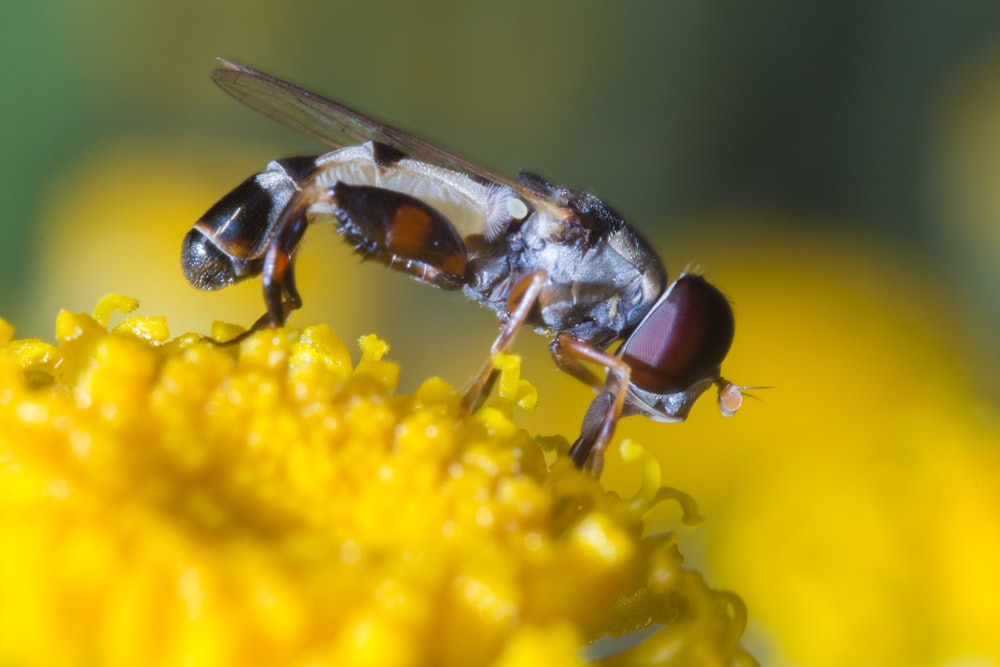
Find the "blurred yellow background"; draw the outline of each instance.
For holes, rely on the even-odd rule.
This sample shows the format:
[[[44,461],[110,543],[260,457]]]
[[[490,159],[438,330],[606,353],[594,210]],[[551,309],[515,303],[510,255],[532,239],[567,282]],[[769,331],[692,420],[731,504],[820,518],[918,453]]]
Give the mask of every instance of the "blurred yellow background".
[[[175,332],[207,329],[215,318],[248,324],[264,311],[258,282],[207,295],[188,287],[179,269],[179,243],[192,223],[221,195],[274,157],[321,152],[321,148],[249,111],[217,89],[207,77],[217,55],[245,62],[405,127],[508,174],[522,167],[603,196],[655,243],[673,276],[690,263],[701,268],[731,297],[737,314],[737,339],[723,373],[738,384],[769,385],[732,420],[722,420],[706,400],[683,426],[626,419],[619,434],[636,439],[663,461],[665,482],[695,495],[707,521],[681,537],[683,550],[714,586],[734,590],[746,599],[752,620],[746,644],[766,665],[1000,665],[1000,573],[1000,354],[995,343],[1000,326],[1000,4],[993,2],[794,2],[604,3],[324,2],[80,3],[53,0],[0,9],[3,171],[0,182],[0,313],[24,335],[48,337],[57,309],[88,310],[108,291],[140,298],[144,314],[166,314]],[[372,265],[360,265],[329,228],[309,231],[298,262],[305,307],[291,324],[327,321],[347,340],[373,330],[389,341],[408,390],[433,373],[459,386],[479,366],[497,329],[490,312]],[[541,408],[522,417],[534,429],[573,436],[589,397],[587,389],[554,372],[541,337],[525,334],[518,340],[526,377],[541,388]],[[626,489],[632,471],[613,454],[608,482]],[[676,516],[664,508],[663,526],[676,528]]]

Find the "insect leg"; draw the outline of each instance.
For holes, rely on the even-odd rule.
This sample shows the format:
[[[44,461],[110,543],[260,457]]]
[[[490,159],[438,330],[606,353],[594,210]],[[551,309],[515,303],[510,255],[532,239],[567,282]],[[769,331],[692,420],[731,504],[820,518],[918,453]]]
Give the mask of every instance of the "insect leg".
[[[566,373],[597,391],[603,390],[604,380],[582,364],[579,358],[568,352],[560,342],[558,335],[550,341],[549,349],[555,363],[560,370]]]
[[[302,301],[295,282],[294,271],[295,251],[303,236],[308,223],[305,213],[308,207],[315,202],[317,197],[315,189],[298,192],[286,206],[275,226],[277,231],[267,247],[261,273],[264,298],[267,310],[248,330],[228,343],[237,343],[256,331],[268,327],[279,327],[283,325],[292,311],[301,307]]]
[[[296,193],[286,206],[275,225],[277,231],[268,244],[261,273],[264,298],[267,310],[248,330],[222,344],[227,345],[237,344],[255,332],[268,327],[279,327],[283,325],[292,311],[301,307],[302,301],[295,282],[294,271],[295,251],[308,225],[305,210],[316,201],[316,189]]]
[[[308,225],[306,218],[303,213],[305,206],[292,202],[296,210],[281,227],[268,248],[263,266],[262,279],[265,302],[268,310],[265,323],[274,327],[282,326],[292,311],[301,307],[302,300],[296,286],[294,275],[294,266],[295,250]]]
[[[552,344],[553,355],[561,368],[582,368],[581,360],[591,362],[609,369],[606,382],[587,410],[581,428],[581,433],[570,449],[570,455],[577,466],[599,476],[603,467],[604,452],[611,439],[618,421],[621,416],[630,379],[630,367],[619,358],[610,353],[563,332],[556,337]],[[569,372],[576,377],[580,377],[574,371]]]
[[[509,316],[491,347],[490,356],[467,388],[462,404],[463,409],[472,410],[478,408],[484,398],[489,392],[497,374],[493,364],[494,355],[508,351],[512,346],[517,333],[523,325],[537,301],[548,276],[548,272],[543,269],[538,269],[520,279],[508,295],[508,308]]]

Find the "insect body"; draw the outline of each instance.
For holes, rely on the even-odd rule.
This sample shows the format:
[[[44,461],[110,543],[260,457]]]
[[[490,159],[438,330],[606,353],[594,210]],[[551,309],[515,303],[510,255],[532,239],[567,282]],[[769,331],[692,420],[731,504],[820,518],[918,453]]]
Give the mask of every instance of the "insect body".
[[[699,395],[715,384],[722,413],[731,416],[743,402],[740,388],[721,378],[720,368],[734,335],[734,317],[726,298],[702,276],[684,273],[668,286],[665,268],[653,249],[615,212],[595,196],[552,184],[531,173],[510,181],[414,136],[253,69],[224,60],[212,77],[222,88],[250,106],[336,149],[318,157],[278,159],[231,191],[202,217],[184,239],[181,264],[190,283],[210,291],[260,274],[268,312],[250,329],[281,325],[302,302],[294,281],[294,254],[308,224],[331,221],[357,252],[442,289],[458,290],[497,313],[502,326],[489,358],[466,391],[464,407],[475,408],[496,379],[491,355],[510,349],[517,331],[526,324],[553,336],[549,347],[557,366],[598,391],[570,453],[576,464],[598,474],[617,421],[624,415],[643,414],[660,421],[683,421]],[[608,369],[603,379],[583,364],[588,361]]]

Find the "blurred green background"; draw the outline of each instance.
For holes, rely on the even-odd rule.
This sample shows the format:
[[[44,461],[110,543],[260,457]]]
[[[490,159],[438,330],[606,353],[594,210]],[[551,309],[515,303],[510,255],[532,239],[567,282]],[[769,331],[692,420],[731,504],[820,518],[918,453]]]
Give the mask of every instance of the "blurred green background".
[[[104,292],[121,291],[142,301],[142,314],[167,314],[173,332],[206,331],[214,318],[249,324],[263,311],[258,282],[206,295],[187,286],[179,269],[179,243],[192,222],[222,194],[275,157],[322,152],[322,148],[241,106],[217,89],[207,76],[217,55],[244,62],[374,114],[508,174],[526,168],[606,198],[656,244],[673,276],[690,262],[702,267],[734,299],[739,336],[725,371],[736,382],[778,386],[725,423],[703,406],[684,427],[629,423],[625,428],[666,459],[665,479],[700,499],[709,523],[687,539],[687,549],[712,582],[745,595],[753,618],[748,645],[771,664],[936,664],[965,658],[996,666],[981,612],[999,591],[980,538],[998,532],[1000,503],[995,490],[1000,314],[1000,4],[994,0],[571,2],[152,2],[43,0],[0,8],[1,170],[0,185],[0,313],[24,335],[49,338],[58,308],[88,312]],[[433,372],[460,386],[481,361],[497,328],[491,313],[373,266],[360,266],[327,228],[309,234],[298,265],[306,307],[292,324],[330,321],[346,340],[374,330],[391,342],[408,389]],[[970,523],[962,557],[904,565],[937,495],[969,488],[983,493],[961,507],[991,527]],[[526,334],[517,344],[526,357],[525,372],[560,409],[529,416],[542,431],[572,433],[588,398],[587,390],[552,374],[543,339]],[[889,565],[852,569],[830,555],[835,535],[851,535],[845,554],[875,553]],[[983,479],[939,478],[941,453],[958,451],[957,471],[978,469]],[[926,571],[948,567],[969,575],[969,599],[945,575],[927,590]],[[770,543],[739,522],[783,514],[791,524],[770,523]],[[855,530],[869,494],[886,522]],[[818,486],[810,475],[835,460],[844,474]],[[789,483],[767,506],[760,491],[775,475]],[[765,551],[735,567],[733,550],[761,543]],[[830,576],[846,569],[863,573],[848,583]],[[859,513],[834,512],[850,498]],[[802,514],[800,524],[787,517],[791,504]],[[858,637],[852,618],[872,633]],[[828,453],[802,461],[799,451]]]

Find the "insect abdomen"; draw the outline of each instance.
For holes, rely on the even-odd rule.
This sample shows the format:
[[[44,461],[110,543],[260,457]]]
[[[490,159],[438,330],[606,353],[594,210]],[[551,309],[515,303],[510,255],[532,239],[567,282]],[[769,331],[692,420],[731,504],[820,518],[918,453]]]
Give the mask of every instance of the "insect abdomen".
[[[450,222],[434,208],[407,194],[372,186],[354,186],[340,182],[331,187],[331,193],[334,207],[332,212],[338,223],[340,232],[365,256],[376,259],[398,270],[402,270],[416,278],[440,287],[452,289],[458,288],[464,281],[468,263],[467,250],[462,240]]]

